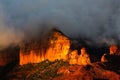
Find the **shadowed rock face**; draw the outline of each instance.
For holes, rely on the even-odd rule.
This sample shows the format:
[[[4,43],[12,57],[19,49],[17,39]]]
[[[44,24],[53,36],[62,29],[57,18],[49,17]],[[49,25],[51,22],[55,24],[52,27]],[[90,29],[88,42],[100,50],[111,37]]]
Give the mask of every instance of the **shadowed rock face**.
[[[120,63],[120,56],[116,55],[114,55],[104,54],[101,59],[101,62],[107,62],[116,63]]]
[[[81,48],[81,53],[82,54],[78,55],[78,51],[76,50],[72,51],[70,54],[69,59],[70,57],[69,64],[74,65],[72,64],[83,65],[87,65],[91,63],[90,57],[86,49],[87,48],[82,47],[84,48]]]
[[[118,47],[119,46],[113,45],[111,45],[109,49],[109,52],[111,53],[107,54],[103,54],[103,56],[101,58],[101,62],[112,62],[117,63],[115,62],[120,62],[120,51]]]
[[[0,53],[0,66],[4,66],[13,62],[19,61],[19,49],[15,48],[9,48],[7,49],[1,50]]]
[[[43,36],[41,40],[36,43],[36,45],[39,45],[36,50],[35,46],[36,47],[33,42],[33,44],[30,43],[31,45],[23,45],[24,47],[24,51],[22,46],[21,45],[20,52],[20,65],[31,63],[38,63],[42,61],[47,60],[47,59],[51,61],[59,60],[64,59],[62,60],[67,60],[68,58],[68,54],[70,46],[70,40],[63,34],[59,31],[57,30],[52,30],[51,33],[46,36]],[[47,42],[43,42],[45,43],[39,42],[42,40]],[[33,47],[31,48],[30,46],[31,46]],[[27,49],[29,50],[26,50]]]

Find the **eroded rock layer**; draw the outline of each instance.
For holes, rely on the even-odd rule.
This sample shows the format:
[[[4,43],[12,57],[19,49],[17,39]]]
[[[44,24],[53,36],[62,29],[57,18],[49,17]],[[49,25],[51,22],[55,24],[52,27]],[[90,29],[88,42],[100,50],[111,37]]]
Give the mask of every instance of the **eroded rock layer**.
[[[48,36],[43,36],[42,39],[41,39],[37,42],[31,42],[29,46],[29,42],[28,44],[23,44],[20,49],[20,65],[31,63],[38,63],[40,62],[48,59],[49,61],[62,60],[60,59],[66,60],[68,59],[68,55],[70,47],[70,42],[69,38],[68,38],[63,34],[59,31],[57,30],[52,30],[50,34],[49,32],[49,36],[47,35]],[[37,44],[37,49],[36,47]]]

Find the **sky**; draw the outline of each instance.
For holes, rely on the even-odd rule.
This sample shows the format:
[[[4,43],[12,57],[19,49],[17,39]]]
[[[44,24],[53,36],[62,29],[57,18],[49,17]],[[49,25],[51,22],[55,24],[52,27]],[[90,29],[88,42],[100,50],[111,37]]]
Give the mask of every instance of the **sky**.
[[[120,0],[0,0],[0,48],[3,48],[10,45],[15,45],[19,43],[27,37],[30,36],[31,38],[38,34],[39,33],[45,28],[44,32],[46,32],[46,31],[54,26],[55,26],[61,30],[64,34],[70,37],[76,38],[77,37],[86,37],[93,40],[94,42],[98,43],[117,44],[120,40],[120,26],[119,28],[120,22],[120,8],[119,3],[120,5]]]

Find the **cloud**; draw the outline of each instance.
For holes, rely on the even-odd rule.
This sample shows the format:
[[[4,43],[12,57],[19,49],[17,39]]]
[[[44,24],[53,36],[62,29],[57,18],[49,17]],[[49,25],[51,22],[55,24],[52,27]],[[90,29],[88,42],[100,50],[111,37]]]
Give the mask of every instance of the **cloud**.
[[[28,34],[31,36],[33,36],[37,34],[41,31],[43,27],[43,23],[45,24],[58,26],[60,30],[62,30],[66,35],[74,38],[77,37],[86,37],[91,39],[96,43],[104,43],[114,44],[118,41],[120,40],[120,30],[119,26],[120,20],[120,14],[119,16],[120,11],[120,7],[119,5],[120,1],[118,0],[74,0],[11,0],[13,1],[7,0],[1,0],[2,7],[4,7],[2,11],[2,12],[7,15],[2,15],[0,21],[0,23],[2,23],[5,30],[4,31],[12,32],[11,36],[9,33],[9,35],[5,32],[7,36],[9,36],[13,39],[24,33],[25,35]],[[6,28],[6,24],[4,20],[7,20],[12,26],[7,25],[7,27]],[[21,37],[18,41],[23,39],[23,37]],[[11,42],[9,43],[13,43],[15,42]],[[14,36],[14,38],[11,37]],[[115,38],[113,37],[114,35],[115,37]],[[7,28],[9,27],[10,29]],[[47,26],[46,29],[48,28]]]
[[[3,9],[1,4],[0,9],[0,49],[2,49],[8,47],[9,45],[13,45],[17,44],[23,39],[24,35],[21,31],[12,26],[9,22],[9,16],[5,14],[4,9],[4,7]]]

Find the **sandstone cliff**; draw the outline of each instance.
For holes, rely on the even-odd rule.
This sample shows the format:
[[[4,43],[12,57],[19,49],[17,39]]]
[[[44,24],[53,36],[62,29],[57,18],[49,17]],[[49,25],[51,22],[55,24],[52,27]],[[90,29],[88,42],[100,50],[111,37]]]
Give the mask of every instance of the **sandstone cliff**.
[[[38,42],[31,41],[29,44],[29,42],[25,44],[22,44],[20,48],[20,65],[31,63],[38,63],[40,62],[48,59],[49,61],[62,60],[60,59],[67,60],[68,56],[68,54],[70,46],[70,42],[69,38],[67,38],[64,34],[59,31],[55,29],[54,29],[50,31],[50,33],[44,36],[40,39],[39,38]]]

